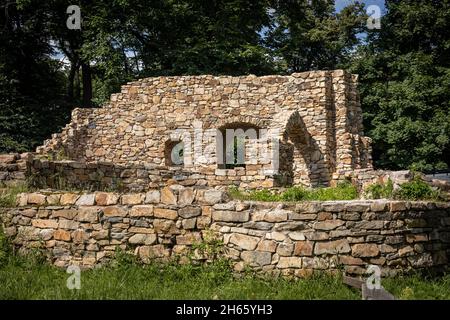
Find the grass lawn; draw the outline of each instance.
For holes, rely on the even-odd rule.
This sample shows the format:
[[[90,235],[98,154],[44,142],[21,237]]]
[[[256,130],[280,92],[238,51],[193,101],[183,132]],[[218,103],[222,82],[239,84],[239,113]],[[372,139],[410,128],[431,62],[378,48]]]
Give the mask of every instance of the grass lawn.
[[[280,278],[261,278],[248,273],[236,279],[226,263],[217,263],[208,266],[178,265],[173,264],[144,266],[124,260],[117,260],[112,265],[81,272],[81,290],[70,290],[65,286],[69,275],[63,270],[32,259],[12,256],[4,259],[0,269],[0,299],[361,299],[360,292],[343,284],[340,277],[321,274],[307,279],[291,280]],[[450,275],[434,280],[425,279],[418,276],[385,280],[382,284],[399,299],[450,299]]]

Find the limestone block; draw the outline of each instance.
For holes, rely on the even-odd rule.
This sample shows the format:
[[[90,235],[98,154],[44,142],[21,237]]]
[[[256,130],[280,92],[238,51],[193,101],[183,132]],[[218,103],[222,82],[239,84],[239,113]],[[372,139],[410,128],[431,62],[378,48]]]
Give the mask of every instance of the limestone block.
[[[43,205],[46,203],[46,196],[38,193],[29,193],[28,196],[27,200],[28,204]]]
[[[241,248],[245,250],[254,250],[260,240],[259,238],[245,235],[237,233],[233,233],[230,237],[229,242],[236,245]]]
[[[376,244],[356,244],[352,246],[352,256],[357,257],[376,257],[381,252]]]
[[[115,205],[117,204],[119,199],[119,195],[117,194],[106,192],[99,192],[95,194],[95,200],[96,204],[102,206]]]
[[[84,194],[80,196],[76,202],[75,205],[80,206],[93,206],[95,203],[95,194]]]
[[[245,222],[249,221],[249,212],[247,211],[242,212],[226,211],[214,211],[212,214],[212,218],[214,221],[235,222]]]
[[[262,266],[263,266],[271,264],[272,256],[273,255],[269,252],[257,251],[244,251],[241,253],[241,257],[244,262],[251,265]]]
[[[301,268],[302,266],[302,258],[296,257],[280,257],[277,266],[277,268],[283,269],[288,268]]]
[[[144,202],[147,204],[158,204],[160,201],[160,191],[158,190],[150,190],[145,194],[145,198]]]
[[[315,244],[314,253],[318,255],[325,254],[350,253],[349,252],[351,251],[350,246],[348,240],[344,239],[340,239],[340,240],[325,242],[318,242]]]

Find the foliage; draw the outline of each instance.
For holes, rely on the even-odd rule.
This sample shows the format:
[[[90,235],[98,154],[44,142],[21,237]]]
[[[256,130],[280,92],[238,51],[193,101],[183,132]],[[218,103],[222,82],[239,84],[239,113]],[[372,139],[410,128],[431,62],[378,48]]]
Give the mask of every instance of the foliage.
[[[352,2],[339,12],[335,12],[335,0],[252,1],[248,0],[214,1],[191,0],[155,1],[136,0],[98,1],[79,0],[83,23],[80,31],[66,28],[67,6],[74,3],[66,0],[19,0],[5,2],[0,14],[0,25],[6,30],[0,34],[0,152],[30,151],[68,122],[72,108],[79,106],[98,106],[107,101],[111,93],[120,91],[120,85],[134,79],[151,76],[209,74],[242,75],[288,74],[300,71],[343,68],[361,75],[359,88],[367,133],[373,140],[373,158],[376,166],[387,169],[435,170],[448,168],[450,163],[450,2],[429,0],[413,1],[386,0],[387,13],[383,16],[380,30],[365,29],[366,15],[361,1]]]
[[[236,188],[230,188],[228,192],[232,198],[240,200],[267,201],[275,202],[280,201],[316,201],[339,200],[350,200],[358,198],[358,193],[356,187],[348,183],[339,183],[336,187],[320,188],[310,189],[299,186],[291,187],[281,192],[270,191],[266,189],[262,190],[256,190],[244,192],[239,190]]]
[[[373,156],[376,166],[388,169],[403,169],[426,170],[447,169],[450,163],[450,45],[450,2],[428,0],[419,2],[386,0],[387,14],[383,17],[381,30],[368,31],[367,44],[360,47],[350,67],[353,72],[360,74],[360,89],[365,126],[369,135],[373,140]]]
[[[284,191],[280,196],[280,200],[287,201],[298,201],[305,200],[308,196],[308,191],[303,187],[292,187]]]
[[[13,255],[9,257],[6,264],[0,265],[0,299],[360,299],[360,293],[347,287],[340,278],[322,274],[306,279],[299,280],[250,275],[244,275],[236,277],[229,263],[219,260],[213,263],[196,265],[192,264],[160,263],[154,262],[148,265],[144,265],[124,262],[81,272],[81,290],[69,290],[66,286],[66,282],[69,275],[64,270],[45,263],[39,263],[26,257]]]
[[[0,268],[5,264],[6,264],[8,258],[11,254],[11,248],[10,244],[7,239],[5,235],[1,226],[0,224]]]
[[[414,200],[412,201],[421,200],[439,200],[439,192],[433,189],[425,182],[416,176],[412,181],[404,183],[399,186],[399,190],[395,191],[395,197],[399,199],[406,200]]]
[[[376,183],[368,186],[366,190],[367,195],[368,193],[369,198],[376,199],[389,199],[393,198],[394,187],[391,179],[388,179],[387,183],[386,184],[382,183]]]
[[[117,247],[113,257],[110,262],[108,266],[112,268],[126,268],[130,266],[139,265],[141,264],[137,257],[137,256],[118,247]]]
[[[236,277],[229,264],[219,261],[214,263],[201,265],[168,263],[154,263],[147,265],[135,263],[133,259],[126,258],[117,263],[81,272],[81,290],[69,290],[66,285],[68,275],[64,269],[58,268],[26,256],[18,256],[10,252],[0,265],[0,299],[334,299],[361,299],[360,291],[350,288],[344,284],[340,276],[333,276],[323,273],[318,273],[304,279],[295,279],[272,277],[262,275],[246,274]],[[382,285],[399,299],[450,299],[449,291],[450,275],[431,277],[416,274],[409,276],[405,276],[382,280]]]
[[[14,1],[9,1],[0,12],[0,26],[4,29],[0,34],[0,153],[7,152],[22,152],[32,150],[53,132],[57,131],[68,121],[71,109],[64,100],[64,93],[65,79],[58,62],[51,59],[52,49],[43,30],[46,17],[42,13],[39,4],[30,5],[26,10],[18,10]]]
[[[365,190],[369,198],[376,199],[386,198],[387,199],[409,200],[413,201],[422,200],[433,200],[438,201],[442,199],[442,195],[439,191],[434,189],[427,183],[421,179],[419,175],[415,175],[412,181],[400,184],[395,190],[391,179],[390,178],[386,184],[378,183],[368,186],[366,190]]]
[[[203,241],[198,243],[194,243],[191,248],[193,252],[191,259],[195,259],[200,257],[206,259],[210,262],[215,262],[222,259],[221,255],[223,252],[223,248],[224,244],[220,237],[212,230],[206,230],[202,233],[203,235]]]
[[[19,184],[7,187],[8,188],[0,189],[0,208],[3,207],[15,207],[16,205],[16,198],[19,193],[23,193],[28,191],[28,187],[26,183],[22,183],[24,184]]]
[[[415,274],[400,276],[393,278],[384,279],[381,284],[397,298],[403,300],[429,299],[432,300],[449,299],[450,274],[446,274],[438,277],[432,274],[420,273],[415,273]]]
[[[306,197],[307,200],[317,200],[321,201],[334,200],[352,200],[358,198],[358,193],[356,187],[348,183],[340,183],[337,187],[325,188],[312,189],[310,193]]]
[[[296,72],[312,70],[337,69],[349,61],[350,53],[359,42],[358,33],[362,32],[366,17],[362,4],[358,1],[345,7],[340,13],[335,12],[335,1],[327,0],[306,1],[295,0],[293,1],[273,1],[272,16],[272,24],[267,33],[266,44],[273,49],[273,55],[279,60],[278,64],[285,68],[282,72]]]

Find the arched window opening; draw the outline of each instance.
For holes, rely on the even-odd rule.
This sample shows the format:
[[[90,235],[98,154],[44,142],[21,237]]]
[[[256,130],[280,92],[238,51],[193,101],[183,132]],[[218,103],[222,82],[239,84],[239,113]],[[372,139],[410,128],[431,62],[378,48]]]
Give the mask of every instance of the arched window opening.
[[[165,162],[166,166],[183,166],[184,164],[184,143],[181,141],[174,141],[170,140],[165,142]]]

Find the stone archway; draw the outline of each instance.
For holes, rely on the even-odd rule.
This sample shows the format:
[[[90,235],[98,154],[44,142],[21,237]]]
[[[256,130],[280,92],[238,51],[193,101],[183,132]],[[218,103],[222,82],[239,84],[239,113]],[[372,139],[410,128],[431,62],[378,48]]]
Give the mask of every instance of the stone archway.
[[[324,156],[319,146],[308,130],[301,116],[298,111],[280,113],[273,124],[280,129],[280,172],[287,184],[299,185],[298,184],[313,186],[327,185],[331,176],[325,163]]]
[[[234,123],[243,123],[254,126],[254,127],[263,128],[269,128],[271,121],[267,119],[263,119],[254,117],[252,116],[239,115],[237,116],[232,116],[227,118],[223,118],[217,119],[217,121],[208,125],[204,127],[207,128],[220,128],[228,125]]]

